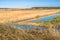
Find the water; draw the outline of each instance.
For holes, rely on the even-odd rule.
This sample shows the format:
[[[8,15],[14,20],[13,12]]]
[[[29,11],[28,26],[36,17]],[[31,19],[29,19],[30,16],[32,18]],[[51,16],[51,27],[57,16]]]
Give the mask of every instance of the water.
[[[50,20],[53,20],[55,17],[60,16],[60,14],[55,14],[51,16],[46,16],[46,17],[35,20],[30,21],[32,22],[42,22]]]
[[[45,28],[44,27],[32,26],[34,27],[25,25],[15,24],[13,24],[11,25],[17,28],[20,28],[28,30],[30,29],[33,30],[33,29],[40,30],[45,30]]]
[[[12,24],[12,26],[15,26],[17,28],[27,29],[31,29],[33,27],[24,25],[16,24]]]
[[[17,28],[20,28],[26,30],[30,30],[28,29],[33,30],[38,30],[42,31],[46,30],[46,28],[42,26],[43,27],[33,26],[34,27],[25,25],[16,24],[11,25]],[[60,33],[60,28],[55,28],[55,31],[59,31]]]
[[[36,29],[41,30],[45,30],[45,28],[43,27],[39,27],[33,26],[35,27],[30,26],[17,24],[13,24],[12,26],[14,26],[18,28],[27,29],[27,30],[30,29]],[[30,22],[42,22],[50,20],[53,20],[55,17],[60,16],[60,14],[54,14],[56,15],[48,16],[47,16],[43,18],[37,20],[33,20]],[[55,30],[60,30],[60,29],[55,28],[57,29]]]

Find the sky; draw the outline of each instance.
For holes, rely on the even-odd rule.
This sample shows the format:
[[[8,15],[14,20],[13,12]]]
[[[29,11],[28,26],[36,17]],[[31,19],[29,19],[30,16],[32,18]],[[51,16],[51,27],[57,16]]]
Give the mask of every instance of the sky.
[[[38,7],[60,7],[60,0],[0,0],[0,8],[25,8]]]

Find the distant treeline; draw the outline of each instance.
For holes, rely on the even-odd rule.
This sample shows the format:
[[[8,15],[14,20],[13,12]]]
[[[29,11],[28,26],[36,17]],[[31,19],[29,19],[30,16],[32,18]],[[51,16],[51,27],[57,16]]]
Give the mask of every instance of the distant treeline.
[[[60,7],[32,7],[32,9],[60,9]]]
[[[0,8],[0,10],[27,10],[38,9],[60,9],[60,7],[33,7],[31,8]]]

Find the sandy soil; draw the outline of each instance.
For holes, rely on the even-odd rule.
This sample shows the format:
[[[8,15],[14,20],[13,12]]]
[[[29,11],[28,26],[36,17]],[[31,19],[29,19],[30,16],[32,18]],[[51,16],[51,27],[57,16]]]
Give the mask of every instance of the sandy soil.
[[[11,22],[22,22],[27,20],[34,19],[39,17],[43,17],[48,15],[57,14],[55,13],[60,12],[60,9],[50,9],[46,10],[17,10],[13,11],[9,10],[8,11],[0,10],[0,23]]]

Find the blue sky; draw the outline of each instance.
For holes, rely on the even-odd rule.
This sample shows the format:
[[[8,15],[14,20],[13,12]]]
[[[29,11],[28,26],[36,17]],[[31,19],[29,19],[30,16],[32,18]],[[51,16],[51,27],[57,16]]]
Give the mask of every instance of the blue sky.
[[[0,0],[0,8],[24,8],[37,7],[60,7],[60,0]]]

